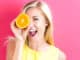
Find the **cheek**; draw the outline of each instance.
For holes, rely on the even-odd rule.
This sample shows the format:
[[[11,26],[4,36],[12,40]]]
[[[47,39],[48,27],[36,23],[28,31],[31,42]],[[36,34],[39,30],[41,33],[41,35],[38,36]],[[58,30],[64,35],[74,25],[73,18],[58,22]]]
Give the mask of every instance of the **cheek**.
[[[44,32],[45,30],[45,24],[43,23],[40,23],[36,24],[36,25],[39,31]]]
[[[37,22],[39,23],[36,23],[36,25],[38,28],[42,28],[46,25],[45,24],[41,22]]]
[[[37,23],[37,25],[42,27],[43,26],[45,25],[45,22],[41,20],[40,19]]]

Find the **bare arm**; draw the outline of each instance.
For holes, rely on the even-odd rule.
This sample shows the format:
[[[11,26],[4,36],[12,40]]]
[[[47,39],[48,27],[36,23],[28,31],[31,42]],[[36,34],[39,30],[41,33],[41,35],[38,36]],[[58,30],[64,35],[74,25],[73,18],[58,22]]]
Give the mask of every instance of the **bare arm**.
[[[6,53],[7,60],[12,60],[15,48],[15,41],[14,40],[10,40],[9,42],[8,40],[7,51],[7,55]]]
[[[12,21],[10,27],[11,25],[11,30],[16,38],[16,40],[14,37],[10,37],[9,40],[7,47],[7,60],[23,60],[21,59],[22,55],[22,52],[25,41],[28,33],[29,28],[27,28],[24,30],[20,29],[15,26],[15,21],[17,20],[14,20]]]
[[[21,57],[22,57],[22,53],[24,42],[23,41],[15,40],[9,40],[7,47],[7,60],[22,60]]]

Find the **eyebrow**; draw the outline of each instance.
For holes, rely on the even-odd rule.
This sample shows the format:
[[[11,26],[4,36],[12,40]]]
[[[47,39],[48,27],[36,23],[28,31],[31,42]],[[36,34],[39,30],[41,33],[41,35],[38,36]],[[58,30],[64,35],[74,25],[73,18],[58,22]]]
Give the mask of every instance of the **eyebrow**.
[[[37,16],[33,16],[33,18],[39,17]]]

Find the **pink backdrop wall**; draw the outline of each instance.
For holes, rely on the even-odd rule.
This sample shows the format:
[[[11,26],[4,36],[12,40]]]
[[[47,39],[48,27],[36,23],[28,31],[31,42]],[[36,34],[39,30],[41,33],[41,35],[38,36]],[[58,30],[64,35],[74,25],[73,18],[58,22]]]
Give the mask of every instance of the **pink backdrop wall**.
[[[55,43],[57,47],[58,47],[66,53],[67,59],[68,60],[80,60],[79,53],[80,55],[80,0],[45,0],[49,5],[51,9],[52,13],[54,17],[54,29],[55,27],[54,32],[55,30],[54,34],[55,38]],[[7,35],[12,35],[12,33],[10,29],[10,25],[9,25],[12,19],[14,19],[20,12],[25,3],[29,1],[30,0],[0,0],[0,60],[5,60],[6,48],[6,44],[5,46],[4,41],[6,41],[5,37],[9,36]]]

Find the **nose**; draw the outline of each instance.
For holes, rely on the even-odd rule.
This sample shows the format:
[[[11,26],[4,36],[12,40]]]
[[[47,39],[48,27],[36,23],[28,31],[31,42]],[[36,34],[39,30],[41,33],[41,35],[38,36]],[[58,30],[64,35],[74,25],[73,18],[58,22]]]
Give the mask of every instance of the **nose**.
[[[34,22],[32,21],[31,20],[29,27],[33,27],[34,26]]]

